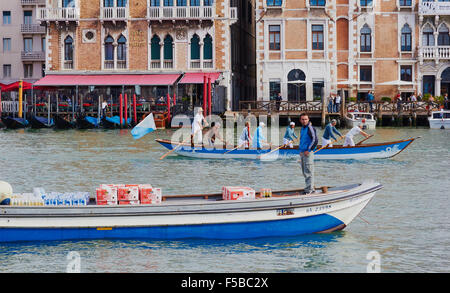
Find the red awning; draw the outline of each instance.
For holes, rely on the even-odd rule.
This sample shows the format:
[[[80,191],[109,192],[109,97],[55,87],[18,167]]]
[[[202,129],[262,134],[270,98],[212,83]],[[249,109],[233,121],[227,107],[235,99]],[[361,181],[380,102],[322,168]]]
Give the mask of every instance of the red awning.
[[[33,88],[35,90],[52,90],[53,88],[39,86],[35,86],[34,84],[24,81],[22,82],[23,90],[29,90]],[[19,81],[6,85],[1,84],[1,90],[4,92],[14,91],[18,91],[19,89]]]
[[[130,86],[139,85],[143,86],[148,85],[157,85],[164,86],[173,85],[180,76],[180,74],[149,74],[145,75],[121,74],[99,75],[58,75],[48,75],[35,83],[35,86],[108,86],[123,86],[121,85]]]
[[[179,84],[203,84],[204,82],[204,77],[205,75],[207,79],[211,77],[211,82],[214,83],[219,77],[221,73],[220,72],[216,72],[206,73],[200,72],[202,73],[185,73],[183,77],[180,81]]]

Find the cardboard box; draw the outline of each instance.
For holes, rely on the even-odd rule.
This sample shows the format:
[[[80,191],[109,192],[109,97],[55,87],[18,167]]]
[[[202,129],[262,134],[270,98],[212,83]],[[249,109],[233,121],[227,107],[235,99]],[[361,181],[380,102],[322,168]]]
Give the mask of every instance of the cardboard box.
[[[155,188],[155,189],[148,187],[144,187],[140,189],[140,200],[142,204],[156,204],[161,203],[162,199],[162,192],[161,188]]]
[[[255,199],[256,194],[255,190],[249,187],[242,187],[228,186],[221,189],[223,190],[222,195],[223,200],[242,200]]]
[[[103,186],[103,188],[97,188],[96,191],[96,201],[117,201],[117,188],[108,186]]]
[[[99,205],[117,205],[117,201],[97,201],[96,204]]]
[[[117,192],[117,197],[119,201],[125,200],[126,201],[132,201],[139,200],[139,190],[138,186],[131,186],[127,187],[123,186],[125,187],[118,187]]]

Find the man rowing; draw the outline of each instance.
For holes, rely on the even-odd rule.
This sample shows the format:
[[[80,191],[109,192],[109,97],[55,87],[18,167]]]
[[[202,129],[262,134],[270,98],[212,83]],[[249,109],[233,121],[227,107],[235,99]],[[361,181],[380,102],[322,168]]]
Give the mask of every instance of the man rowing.
[[[205,128],[208,124],[203,115],[203,108],[199,107],[193,121],[192,126],[191,139],[191,143],[192,145],[196,144],[200,144],[200,146],[203,142],[203,135],[202,130],[204,126],[203,125],[203,121],[205,124]]]
[[[337,140],[337,138],[333,135],[335,134],[340,135],[338,136],[342,137],[342,134],[335,128],[337,121],[334,119],[332,119],[330,123],[326,126],[324,133],[322,137],[322,146],[333,147],[332,141],[331,139]]]
[[[371,137],[370,136],[369,134],[365,133],[362,129],[364,124],[362,123],[366,120],[363,119],[363,122],[359,123],[358,124],[358,125],[354,127],[346,134],[345,139],[343,146],[355,146],[355,144],[353,140],[353,137],[358,134],[361,134],[367,138]]]
[[[286,129],[283,140],[283,145],[288,146],[291,148],[293,148],[293,141],[298,138],[296,134],[294,129],[295,127],[295,122],[291,122],[289,126]]]
[[[252,138],[250,132],[250,123],[251,122],[247,121],[239,139],[238,144],[239,148],[240,147],[244,146],[247,150],[249,148],[252,143]]]
[[[261,149],[266,145],[270,145],[270,143],[268,143],[264,135],[263,134],[263,128],[265,127],[265,123],[261,121],[255,132],[254,137],[252,144],[252,148]]]

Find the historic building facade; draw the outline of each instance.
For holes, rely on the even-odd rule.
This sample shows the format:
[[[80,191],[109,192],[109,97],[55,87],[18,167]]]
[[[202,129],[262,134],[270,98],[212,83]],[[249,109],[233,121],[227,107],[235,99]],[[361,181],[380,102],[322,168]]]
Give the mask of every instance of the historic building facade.
[[[46,71],[50,74],[70,74],[83,73],[100,74],[123,73],[131,74],[202,73],[220,73],[220,78],[212,81],[223,88],[224,108],[230,109],[233,95],[231,84],[232,78],[231,53],[231,26],[237,22],[238,15],[236,7],[231,7],[228,0],[47,0],[46,7],[39,9],[38,20],[47,27]],[[202,91],[199,83],[191,86],[180,86],[180,95],[191,95]]]
[[[257,66],[257,99],[268,100],[280,92],[286,101],[312,100],[321,96],[339,92],[348,97],[364,98],[368,91],[374,91],[376,98],[387,97],[395,97],[399,92],[404,98],[414,93],[440,95],[447,93],[450,88],[449,51],[450,6],[449,2],[414,0],[300,0],[258,0],[256,4]]]

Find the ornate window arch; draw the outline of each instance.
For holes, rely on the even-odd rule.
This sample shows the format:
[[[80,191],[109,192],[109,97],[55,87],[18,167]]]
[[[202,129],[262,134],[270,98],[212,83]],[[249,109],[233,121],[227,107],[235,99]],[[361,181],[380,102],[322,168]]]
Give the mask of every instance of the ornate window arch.
[[[364,24],[360,31],[360,51],[363,52],[371,52],[372,50],[371,46],[372,38],[372,31],[370,27],[366,24]]]
[[[428,23],[424,25],[422,29],[422,46],[434,46],[435,44],[434,34],[434,30],[433,26]]]
[[[73,39],[69,34],[64,40],[64,60],[67,61],[73,61],[73,50],[74,48],[73,43]]]
[[[191,60],[200,60],[200,37],[196,34],[194,34],[191,39],[190,43],[191,47]]]
[[[450,45],[450,39],[449,30],[448,26],[444,23],[442,23],[438,28],[438,45],[441,46],[446,46]]]
[[[160,43],[161,40],[158,35],[155,34],[151,39],[151,60],[161,60]]]
[[[117,43],[118,43],[117,52],[117,59],[121,61],[123,61],[127,60],[127,39],[122,35],[119,36]]]
[[[169,34],[167,34],[164,39],[164,59],[167,60],[173,60],[173,39],[171,35]]]
[[[409,25],[407,23],[402,27],[401,32],[401,51],[412,51],[412,31]]]
[[[213,45],[212,38],[210,34],[207,34],[204,39],[204,59],[210,60],[213,59]]]

